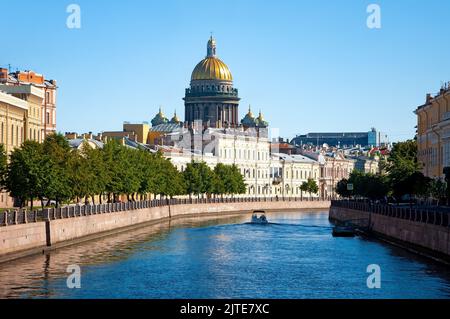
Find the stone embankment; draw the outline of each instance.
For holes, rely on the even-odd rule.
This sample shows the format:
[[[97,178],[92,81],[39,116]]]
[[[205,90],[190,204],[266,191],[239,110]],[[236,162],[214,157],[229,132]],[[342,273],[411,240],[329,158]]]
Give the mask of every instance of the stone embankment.
[[[185,217],[221,215],[230,215],[246,213],[259,209],[270,211],[308,209],[329,209],[330,201],[316,199],[312,200],[293,198],[278,199],[274,198],[225,198],[223,199],[195,199],[151,200],[135,202],[78,206],[70,206],[62,208],[55,208],[34,212],[17,211],[0,213],[0,256],[0,262],[9,260],[78,242],[92,239],[148,224],[170,219]]]
[[[329,214],[330,220],[341,221],[366,221],[369,225],[369,231],[377,237],[401,246],[417,253],[438,259],[447,263],[450,263],[450,236],[449,213],[445,211],[441,211],[434,209],[422,209],[406,207],[399,207],[391,205],[372,205],[366,202],[362,202],[341,200],[336,201],[332,200]]]

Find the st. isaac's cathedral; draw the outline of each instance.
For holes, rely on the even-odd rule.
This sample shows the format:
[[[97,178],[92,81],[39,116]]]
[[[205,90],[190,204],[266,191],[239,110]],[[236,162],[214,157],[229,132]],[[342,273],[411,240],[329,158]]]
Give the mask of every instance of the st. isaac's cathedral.
[[[149,136],[160,136],[153,144],[164,150],[164,154],[181,172],[193,160],[201,160],[212,168],[218,163],[235,164],[243,175],[247,186],[247,195],[265,196],[274,191],[278,194],[282,190],[280,185],[272,187],[271,176],[271,164],[270,145],[268,137],[268,124],[264,119],[261,113],[256,118],[252,113],[250,107],[244,118],[239,122],[239,99],[238,90],[233,85],[233,77],[227,65],[217,57],[216,40],[211,36],[207,44],[207,56],[195,66],[191,76],[190,87],[185,90],[185,95],[183,99],[185,104],[185,121],[181,122],[176,115],[169,121],[160,110],[152,121]],[[280,169],[277,165],[276,170]]]
[[[183,122],[176,114],[169,120],[160,109],[151,122],[151,126],[146,122],[139,124],[124,123],[122,132],[103,132],[103,137],[122,138],[125,144],[132,147],[143,147],[153,152],[161,151],[164,157],[170,160],[178,170],[183,171],[191,161],[203,161],[212,169],[219,163],[237,166],[245,180],[246,186],[246,193],[240,196],[300,196],[302,184],[309,178],[313,178],[319,183],[320,166],[318,161],[299,155],[280,154],[275,148],[271,146],[268,125],[260,111],[259,116],[254,116],[250,108],[244,117],[239,121],[239,99],[238,90],[233,85],[233,77],[229,68],[218,56],[215,39],[211,36],[207,44],[206,57],[195,66],[191,76],[190,87],[185,90],[184,102],[185,106],[185,118]]]
[[[215,128],[235,128],[242,126],[245,128],[267,128],[268,124],[264,119],[260,111],[259,117],[254,117],[250,108],[244,118],[239,123],[239,100],[238,89],[233,87],[233,78],[230,70],[226,64],[217,56],[216,40],[211,36],[207,43],[207,52],[206,57],[197,64],[192,73],[191,78],[190,87],[185,90],[185,97],[183,98],[185,106],[185,126],[191,127],[196,122],[201,121],[204,127]],[[152,126],[170,123],[175,124],[181,123],[176,115],[169,121],[160,110],[152,121]]]

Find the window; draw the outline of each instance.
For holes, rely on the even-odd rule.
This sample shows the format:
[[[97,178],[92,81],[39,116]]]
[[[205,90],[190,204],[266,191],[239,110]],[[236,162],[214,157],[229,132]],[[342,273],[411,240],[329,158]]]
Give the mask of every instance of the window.
[[[46,124],[49,124],[50,122],[50,114],[48,111],[46,114]]]
[[[14,144],[14,125],[11,125],[11,144]]]

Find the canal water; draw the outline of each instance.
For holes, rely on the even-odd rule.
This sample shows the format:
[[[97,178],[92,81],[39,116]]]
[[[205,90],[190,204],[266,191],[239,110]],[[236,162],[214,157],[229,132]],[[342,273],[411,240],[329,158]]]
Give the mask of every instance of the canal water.
[[[49,254],[29,257],[5,264],[0,264],[0,297],[41,298],[450,298],[450,268],[378,241],[359,238],[333,238],[327,212],[310,212],[268,213],[268,219],[274,224],[264,225],[249,224],[250,214],[235,217],[191,218],[145,227],[53,251]],[[372,264],[380,265],[381,271],[381,289],[371,289],[367,288],[367,267]],[[79,265],[81,272],[81,288],[68,289],[67,285],[68,265]]]

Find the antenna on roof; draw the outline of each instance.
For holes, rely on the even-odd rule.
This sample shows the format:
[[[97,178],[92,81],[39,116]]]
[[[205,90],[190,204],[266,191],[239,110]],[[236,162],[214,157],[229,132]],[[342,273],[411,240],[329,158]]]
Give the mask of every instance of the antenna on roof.
[[[8,64],[8,74],[11,73],[11,64]]]

